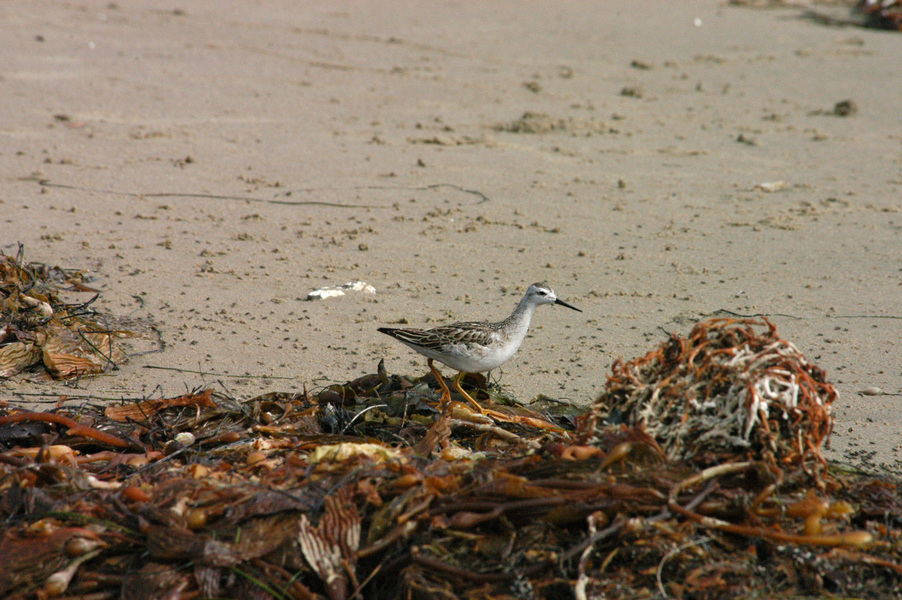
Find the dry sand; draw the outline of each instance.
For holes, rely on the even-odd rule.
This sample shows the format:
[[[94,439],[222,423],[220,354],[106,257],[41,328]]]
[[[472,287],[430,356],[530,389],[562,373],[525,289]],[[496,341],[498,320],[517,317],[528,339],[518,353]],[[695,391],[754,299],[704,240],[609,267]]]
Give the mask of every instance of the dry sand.
[[[0,382],[0,398],[39,404],[63,395],[111,399],[175,395],[199,385],[223,386],[236,396],[311,388],[373,372],[380,357],[392,373],[423,374],[421,357],[375,331],[380,324],[424,325],[505,317],[532,281],[545,280],[584,313],[542,307],[519,354],[492,377],[522,401],[542,394],[584,405],[596,397],[616,356],[636,357],[715,310],[767,315],[841,390],[831,456],[876,451],[875,462],[899,459],[902,314],[902,124],[898,34],[816,24],[795,8],[756,10],[711,2],[220,2],[38,2],[0,3],[0,249],[11,255],[22,241],[29,260],[85,269],[103,291],[99,306],[115,315],[152,319],[166,350],[134,357],[117,371],[73,384],[33,377]],[[307,303],[308,291],[354,280],[365,280],[378,291]],[[831,114],[836,102],[854,100],[858,112],[845,118]],[[150,335],[132,346],[137,351],[153,347]],[[895,395],[861,396],[871,386]],[[776,182],[776,192],[754,187]]]

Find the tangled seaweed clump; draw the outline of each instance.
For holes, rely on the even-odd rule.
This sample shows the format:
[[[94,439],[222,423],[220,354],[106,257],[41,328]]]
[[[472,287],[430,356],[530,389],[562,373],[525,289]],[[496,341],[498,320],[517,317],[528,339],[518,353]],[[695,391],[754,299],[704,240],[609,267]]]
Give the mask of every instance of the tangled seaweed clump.
[[[645,356],[629,362],[616,361],[606,389],[593,406],[599,417],[608,421],[621,420],[631,426],[640,425],[661,444],[670,459],[685,460],[706,457],[710,460],[742,454],[784,464],[804,463],[810,459],[825,463],[820,449],[832,430],[831,404],[837,399],[837,391],[827,380],[823,370],[809,362],[792,343],[779,337],[775,326],[766,319],[712,319],[697,324],[685,339],[675,335]]]
[[[828,467],[816,473],[805,466],[819,456],[775,440],[750,432],[750,445],[719,445],[701,459],[668,450],[668,438],[636,424],[602,424],[600,404],[582,415],[558,414],[493,403],[482,378],[471,379],[492,420],[455,401],[441,413],[435,407],[437,381],[388,375],[380,365],[379,372],[315,392],[273,393],[242,401],[208,389],[176,397],[105,405],[89,402],[48,412],[0,410],[0,597],[17,600],[50,598],[138,599],[175,598],[299,599],[492,598],[812,598],[830,595],[902,598],[902,497],[897,483]],[[686,378],[697,402],[749,381],[750,366],[769,357],[776,333],[753,334],[753,323],[701,323],[688,340],[671,339],[649,357],[617,366],[603,398],[631,398],[618,373],[647,377],[668,365],[672,374],[716,374],[716,385]],[[822,414],[787,412],[794,431],[824,433]],[[645,383],[674,405],[679,399],[660,383]],[[770,396],[768,419],[780,419]],[[819,420],[806,428],[802,424],[810,414]],[[730,361],[751,352],[757,359]]]
[[[123,361],[126,356],[115,340],[131,335],[126,330],[111,330],[108,322],[90,307],[100,293],[85,284],[83,274],[75,270],[68,270],[37,263],[25,263],[21,245],[17,257],[11,257],[0,253],[0,378],[8,378],[37,365],[42,365],[54,379],[64,379],[101,373]],[[67,292],[94,294],[88,301],[65,304],[61,294],[63,286],[68,286]]]

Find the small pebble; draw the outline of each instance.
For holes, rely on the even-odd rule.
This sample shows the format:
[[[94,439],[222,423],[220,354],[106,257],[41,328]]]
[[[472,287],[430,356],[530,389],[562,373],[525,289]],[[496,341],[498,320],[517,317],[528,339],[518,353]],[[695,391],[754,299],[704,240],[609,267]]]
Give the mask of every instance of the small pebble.
[[[857,106],[853,100],[845,100],[835,103],[832,113],[836,116],[845,117],[853,115],[857,112]]]

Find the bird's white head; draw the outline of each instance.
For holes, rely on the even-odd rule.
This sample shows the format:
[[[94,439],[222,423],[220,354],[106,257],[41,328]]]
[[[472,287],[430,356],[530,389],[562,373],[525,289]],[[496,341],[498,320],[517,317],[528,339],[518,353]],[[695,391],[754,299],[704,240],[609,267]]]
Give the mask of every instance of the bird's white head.
[[[557,298],[555,293],[544,281],[530,285],[524,298],[526,302],[536,305],[549,304],[558,304],[579,312],[583,311]]]

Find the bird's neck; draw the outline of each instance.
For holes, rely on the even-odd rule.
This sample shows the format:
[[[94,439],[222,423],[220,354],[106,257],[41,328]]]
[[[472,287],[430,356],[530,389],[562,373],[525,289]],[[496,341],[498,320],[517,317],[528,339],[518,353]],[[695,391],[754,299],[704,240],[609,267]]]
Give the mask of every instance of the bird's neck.
[[[504,328],[514,330],[519,338],[524,337],[527,331],[534,313],[537,307],[536,304],[528,301],[525,297],[518,304],[510,316],[504,322]]]

